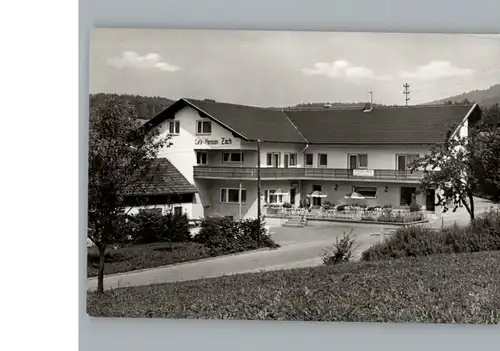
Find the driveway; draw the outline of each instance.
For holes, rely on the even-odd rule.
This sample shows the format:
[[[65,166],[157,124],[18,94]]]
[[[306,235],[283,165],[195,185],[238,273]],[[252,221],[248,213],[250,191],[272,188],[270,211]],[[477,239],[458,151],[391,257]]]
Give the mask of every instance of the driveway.
[[[105,277],[105,289],[190,280],[228,275],[272,270],[298,268],[315,266],[323,264],[321,258],[325,249],[332,246],[336,239],[346,232],[351,232],[355,237],[359,247],[355,258],[359,258],[362,252],[385,237],[379,234],[397,227],[384,225],[310,221],[307,227],[274,227],[270,228],[271,237],[282,246],[276,250],[262,250],[240,254],[208,259],[195,262],[160,267],[139,271],[118,274]],[[459,225],[466,225],[469,221],[469,216],[465,208],[460,208],[455,212],[444,213],[443,220],[436,220],[424,225],[439,228],[441,224],[448,225],[455,223]],[[487,210],[491,207],[491,203],[481,199],[476,199],[476,214],[480,214]],[[97,285],[96,278],[88,278],[88,290],[95,290]]]
[[[203,260],[196,262],[186,263],[106,276],[104,285],[106,289],[131,286],[136,286],[207,278],[233,274],[247,273],[271,270],[309,267],[323,264],[321,259],[324,249],[331,247],[337,237],[348,231],[352,230],[352,234],[357,236],[357,241],[361,245],[358,255],[366,248],[380,240],[380,236],[372,236],[385,228],[379,225],[341,224],[330,222],[310,222],[306,228],[290,228],[282,227],[270,229],[271,237],[283,247],[276,250],[264,250]],[[94,277],[87,279],[89,290],[95,290],[98,282]]]

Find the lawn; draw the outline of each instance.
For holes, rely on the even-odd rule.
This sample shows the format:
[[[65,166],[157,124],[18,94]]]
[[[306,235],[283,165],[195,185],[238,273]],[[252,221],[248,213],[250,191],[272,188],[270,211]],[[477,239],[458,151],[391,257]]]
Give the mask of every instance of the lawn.
[[[204,245],[194,242],[182,242],[178,243],[159,243],[130,245],[118,248],[117,251],[111,248],[107,250],[105,265],[105,275],[136,270],[189,261],[216,256],[216,252],[208,248]],[[88,248],[87,276],[92,277],[97,276],[98,270],[99,256],[96,247]]]
[[[88,294],[88,311],[91,316],[241,319],[372,322],[476,323],[500,324],[500,251],[471,253],[438,255],[422,257],[356,263],[231,276],[193,281],[118,289],[105,292],[102,296],[92,293]]]

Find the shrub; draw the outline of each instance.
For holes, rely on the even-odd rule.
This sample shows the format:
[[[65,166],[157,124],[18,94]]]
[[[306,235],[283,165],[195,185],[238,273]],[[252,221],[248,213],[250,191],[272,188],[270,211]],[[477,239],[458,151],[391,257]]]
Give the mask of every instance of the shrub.
[[[285,208],[290,208],[293,206],[288,202],[284,202],[286,203],[283,203],[282,207]]]
[[[377,244],[362,253],[362,260],[369,261],[417,256],[424,256],[444,253],[464,253],[484,251],[495,251],[500,250],[500,215],[498,211],[491,211],[471,221],[468,226],[461,228],[455,225],[438,230],[420,226],[408,226],[399,228],[394,235],[383,243]]]
[[[273,248],[278,247],[266,233],[263,221],[259,227],[257,219],[249,219],[237,222],[227,218],[221,217],[208,217],[201,221],[201,228],[199,234],[193,239],[197,242],[205,245],[212,250],[219,252],[236,252],[266,247]]]
[[[334,206],[330,201],[326,200],[322,202],[322,205],[323,209],[328,210],[334,207]]]
[[[339,264],[349,262],[360,245],[356,245],[355,239],[352,235],[352,229],[350,232],[344,232],[343,236],[337,237],[332,249],[327,249],[324,253],[322,258],[325,265]]]
[[[178,215],[169,213],[165,215],[153,212],[141,212],[134,216],[130,216],[129,225],[130,234],[134,243],[140,243],[142,244],[158,242],[183,242],[190,241],[189,220],[185,214]]]

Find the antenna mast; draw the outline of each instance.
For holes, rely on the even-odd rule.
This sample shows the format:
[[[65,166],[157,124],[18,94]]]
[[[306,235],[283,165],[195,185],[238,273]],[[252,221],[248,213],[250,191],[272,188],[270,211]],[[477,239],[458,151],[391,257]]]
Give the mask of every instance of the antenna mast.
[[[409,105],[408,104],[409,99],[410,101],[410,96],[409,98],[410,93],[409,89],[410,85],[407,83],[406,82],[403,86],[405,90],[404,89],[403,93],[405,96],[405,106]]]

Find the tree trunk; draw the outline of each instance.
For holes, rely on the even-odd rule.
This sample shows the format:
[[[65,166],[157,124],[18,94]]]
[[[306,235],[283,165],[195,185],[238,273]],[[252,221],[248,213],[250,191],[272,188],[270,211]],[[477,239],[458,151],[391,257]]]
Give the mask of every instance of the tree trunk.
[[[468,194],[470,205],[470,210],[469,215],[470,213],[470,219],[473,220],[475,219],[475,210],[473,194],[471,193]]]
[[[105,255],[105,246],[98,246],[99,256],[99,260],[98,279],[98,283],[97,292],[99,293],[103,293],[104,291],[104,287],[103,283],[104,279],[104,275]]]

